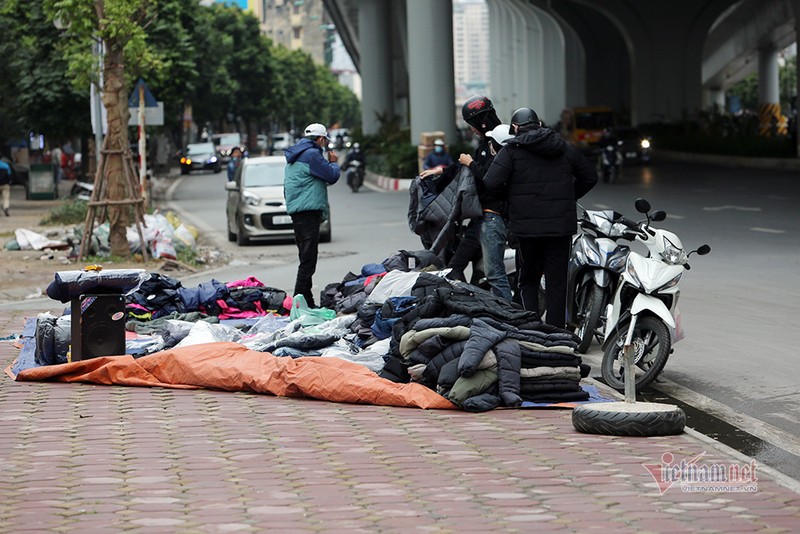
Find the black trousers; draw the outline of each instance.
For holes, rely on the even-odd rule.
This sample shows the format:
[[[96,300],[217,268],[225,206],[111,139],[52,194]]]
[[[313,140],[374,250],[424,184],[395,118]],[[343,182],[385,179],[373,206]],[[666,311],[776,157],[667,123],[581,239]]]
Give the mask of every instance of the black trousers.
[[[546,283],[545,299],[546,307],[546,323],[557,327],[564,328],[566,324],[566,307],[568,266],[571,244],[571,236],[519,238],[518,254],[520,259],[520,267],[518,285],[523,307],[527,310],[538,311],[538,295],[541,278],[544,274]]]
[[[455,251],[446,266],[452,269],[449,278],[466,282],[464,272],[471,261],[473,264],[473,271],[475,267],[475,262],[479,261],[482,255],[482,250],[479,237],[480,233],[480,219],[476,221],[471,221],[461,236],[457,247]],[[472,283],[477,282],[476,277],[479,278],[480,274],[473,272]]]
[[[296,243],[298,250],[299,263],[294,291],[294,295],[303,295],[309,306],[316,307],[312,292],[312,278],[316,270],[318,255],[318,246],[320,238],[320,224],[323,213],[319,210],[295,213],[291,215]]]

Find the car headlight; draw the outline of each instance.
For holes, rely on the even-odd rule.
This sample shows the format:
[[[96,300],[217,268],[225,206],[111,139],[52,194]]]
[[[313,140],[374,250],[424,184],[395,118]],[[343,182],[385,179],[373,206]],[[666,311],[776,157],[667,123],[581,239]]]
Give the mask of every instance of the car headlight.
[[[641,147],[644,149],[649,149],[651,144],[649,140],[645,139],[644,138],[641,142]]]
[[[185,161],[185,162],[187,165],[191,165],[192,161],[190,158],[186,158]]]
[[[243,200],[246,205],[254,206],[258,206],[261,200],[258,196],[250,192],[244,191],[242,195]]]
[[[686,260],[686,255],[683,249],[675,246],[668,238],[664,237],[664,250],[661,255],[665,262],[671,265],[682,265]]]
[[[211,156],[208,161],[210,162],[208,163],[216,163],[218,158],[215,156]]]

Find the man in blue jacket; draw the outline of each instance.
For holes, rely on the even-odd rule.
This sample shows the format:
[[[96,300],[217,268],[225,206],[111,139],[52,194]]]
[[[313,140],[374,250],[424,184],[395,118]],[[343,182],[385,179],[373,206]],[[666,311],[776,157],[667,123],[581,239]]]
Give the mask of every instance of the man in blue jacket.
[[[330,140],[326,128],[322,124],[314,123],[306,127],[303,138],[284,152],[287,163],[285,171],[284,194],[288,213],[292,218],[296,244],[298,248],[299,262],[294,291],[294,296],[302,294],[310,307],[316,307],[312,292],[312,278],[316,268],[320,235],[319,225],[329,210],[327,186],[336,183],[340,176],[337,153],[329,151],[326,159],[323,155],[323,149]]]

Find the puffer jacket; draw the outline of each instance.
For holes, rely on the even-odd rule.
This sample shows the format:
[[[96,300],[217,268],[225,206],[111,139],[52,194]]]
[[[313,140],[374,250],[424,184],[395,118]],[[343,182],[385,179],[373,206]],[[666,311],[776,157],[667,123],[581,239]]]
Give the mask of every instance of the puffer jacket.
[[[338,164],[326,161],[322,154],[322,149],[309,138],[303,138],[284,152],[287,164],[285,171],[284,194],[288,214],[293,214],[298,212],[319,210],[327,214],[328,210],[328,200],[327,185],[335,184],[340,176],[340,170]]]
[[[597,182],[597,173],[594,167],[575,147],[568,143],[556,132],[547,128],[539,128],[525,132],[509,140],[506,146],[497,154],[484,178],[484,187],[490,191],[504,191],[508,204],[509,229],[516,237],[571,236],[577,232],[577,217],[576,200],[586,194]]]

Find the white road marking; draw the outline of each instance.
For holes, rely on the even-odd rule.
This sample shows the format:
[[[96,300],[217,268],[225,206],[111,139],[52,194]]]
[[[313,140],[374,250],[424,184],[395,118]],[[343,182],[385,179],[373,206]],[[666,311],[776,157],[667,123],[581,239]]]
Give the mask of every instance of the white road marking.
[[[706,211],[713,211],[732,210],[747,211],[754,212],[758,212],[763,211],[758,207],[746,207],[730,205],[724,205],[726,206],[710,207],[704,207],[703,210]]]
[[[784,234],[787,232],[784,230],[767,228],[757,227],[753,227],[749,229],[755,232],[759,232],[777,234]]]
[[[669,214],[668,213],[667,218],[674,219],[678,219],[680,220],[685,218],[685,216],[679,215]]]

